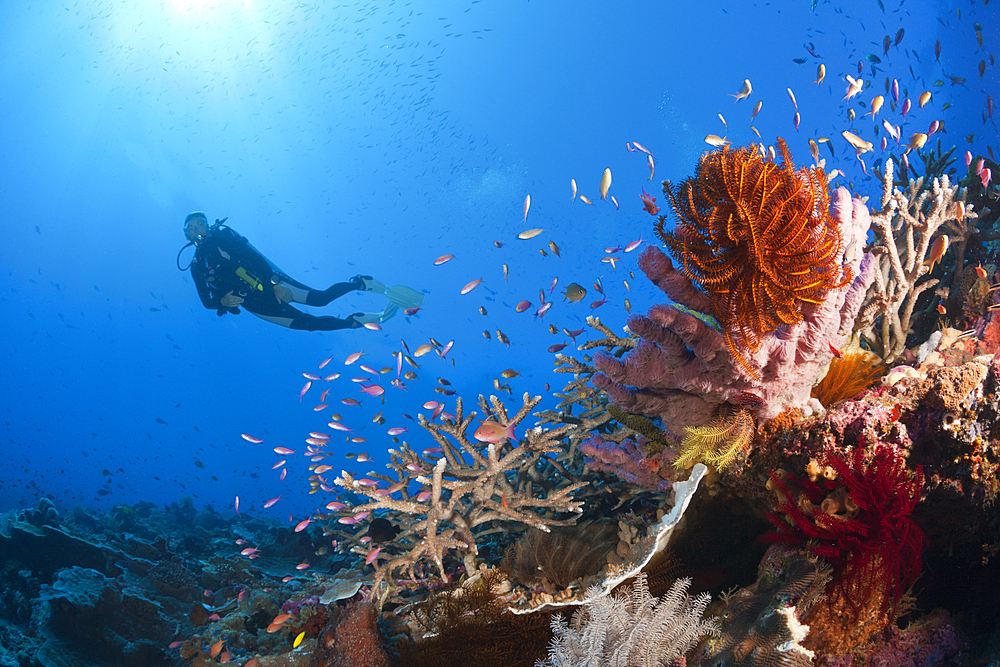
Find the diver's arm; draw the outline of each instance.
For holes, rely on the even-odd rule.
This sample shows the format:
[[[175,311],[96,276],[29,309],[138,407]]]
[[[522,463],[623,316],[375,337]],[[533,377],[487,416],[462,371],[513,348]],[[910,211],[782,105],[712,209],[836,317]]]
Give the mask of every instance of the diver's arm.
[[[220,297],[214,294],[209,286],[208,287],[206,276],[200,271],[196,265],[191,265],[192,277],[196,285],[199,296],[205,308],[213,310],[218,310],[221,306]]]

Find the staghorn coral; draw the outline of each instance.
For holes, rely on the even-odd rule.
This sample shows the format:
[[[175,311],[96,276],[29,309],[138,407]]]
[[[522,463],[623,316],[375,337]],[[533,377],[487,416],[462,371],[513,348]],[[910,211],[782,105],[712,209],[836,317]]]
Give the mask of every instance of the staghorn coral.
[[[832,457],[827,463],[839,475],[836,480],[783,479],[776,473],[772,473],[770,486],[779,496],[778,508],[785,518],[768,515],[775,529],[766,539],[797,545],[808,544],[810,552],[830,562],[834,569],[832,597],[845,600],[856,616],[867,603],[867,597],[881,597],[878,605],[881,613],[894,614],[903,594],[919,575],[921,567],[922,532],[910,516],[923,488],[923,473],[919,465],[913,474],[908,470],[898,450],[891,446],[879,444],[868,453],[862,445],[855,447],[852,457]]]
[[[685,427],[685,436],[679,446],[681,453],[673,465],[678,468],[686,468],[698,461],[703,461],[721,469],[732,463],[741,452],[745,452],[753,441],[756,430],[752,412],[746,408],[726,403],[721,405],[714,420],[705,426],[693,427]]]
[[[757,371],[745,358],[741,350],[759,351],[765,335],[803,320],[803,305],[821,305],[828,291],[847,285],[851,279],[851,269],[841,265],[842,241],[839,227],[830,223],[826,177],[821,167],[796,171],[784,140],[776,140],[784,162],[780,166],[755,146],[709,152],[700,159],[694,177],[683,181],[675,192],[668,181],[662,187],[679,222],[673,232],[664,230],[665,216],[660,218],[655,231],[677,261],[685,276],[710,295],[713,314],[722,326],[729,351],[751,375]]]
[[[831,346],[840,347],[847,339],[872,277],[873,259],[855,252],[867,233],[869,221],[867,208],[842,188],[835,193],[833,223],[851,250],[845,259],[851,273],[856,276],[851,283],[830,291],[821,304],[806,303],[802,308],[802,320],[763,337],[759,349],[747,356],[759,373],[754,377],[729,353],[725,335],[690,310],[703,312],[712,305],[709,297],[694,286],[658,248],[647,247],[640,256],[639,265],[649,278],[684,309],[671,305],[654,305],[645,316],[632,316],[628,321],[629,330],[642,338],[637,345],[620,359],[605,353],[595,354],[593,363],[600,372],[593,377],[594,386],[607,392],[609,400],[626,411],[659,417],[667,431],[679,435],[685,426],[700,426],[710,421],[720,403],[755,404],[755,416],[763,422],[790,408],[808,408],[813,381],[834,356]]]
[[[975,225],[964,221],[978,217],[971,204],[966,206],[960,188],[951,185],[947,175],[932,179],[929,188],[925,188],[923,179],[911,180],[905,194],[893,185],[893,161],[886,161],[882,179],[882,210],[871,216],[875,240],[869,249],[879,260],[874,280],[854,329],[881,358],[890,364],[901,356],[906,347],[919,297],[924,292],[938,285],[940,279],[928,277],[931,270],[926,261],[928,251],[946,223],[953,221],[949,235],[963,253],[969,236],[977,231]],[[960,274],[963,267],[959,264],[955,270]]]
[[[477,413],[464,414],[462,398],[457,399],[454,421],[434,425],[421,416],[419,421],[440,446],[441,457],[433,464],[404,444],[397,450],[389,450],[391,462],[387,466],[396,476],[369,473],[369,478],[387,483],[393,491],[362,483],[345,471],[334,483],[367,498],[368,502],[344,509],[345,518],[365,511],[388,510],[388,516],[408,526],[375,556],[374,589],[401,571],[416,580],[416,565],[426,558],[435,564],[442,579],[449,579],[443,560],[450,550],[461,555],[467,572],[477,570],[477,529],[495,521],[519,523],[546,531],[552,526],[572,525],[582,505],[571,496],[588,482],[578,481],[550,455],[562,453],[561,439],[572,433],[592,428],[602,420],[583,420],[581,424],[565,424],[550,431],[538,428],[524,432],[516,446],[509,441],[487,444],[471,440],[466,433]],[[524,395],[522,408],[511,418],[500,400],[492,396],[492,416],[503,425],[520,423],[541,398]],[[359,536],[331,528],[327,531],[342,541],[344,549],[357,546]],[[416,493],[409,492],[407,485],[415,481],[421,489]],[[571,514],[569,518],[550,517],[547,512]],[[481,407],[487,412],[489,407],[481,396]],[[356,547],[357,553],[370,554],[369,550]]]
[[[575,614],[569,624],[560,615],[552,618],[553,639],[547,660],[538,664],[544,667],[602,665],[643,665],[654,667],[670,665],[706,636],[718,634],[718,620],[714,618],[704,619],[703,615],[711,597],[705,593],[693,598],[685,594],[692,580],[686,578],[677,580],[662,598],[653,598],[649,593],[644,572],[640,573],[628,594],[597,598]]]
[[[859,350],[855,352],[845,352],[841,358],[834,358],[822,380],[814,386],[811,392],[812,397],[816,399],[827,409],[845,400],[851,399],[872,386],[885,372],[885,367],[877,356],[868,352]]]

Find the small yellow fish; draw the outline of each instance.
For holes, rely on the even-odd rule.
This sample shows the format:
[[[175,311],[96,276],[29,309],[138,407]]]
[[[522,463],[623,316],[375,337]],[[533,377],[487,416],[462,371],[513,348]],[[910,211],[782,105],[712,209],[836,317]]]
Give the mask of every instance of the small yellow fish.
[[[503,265],[503,273],[505,281],[506,283],[508,279],[509,270],[508,266],[505,262]]]
[[[488,330],[484,330],[483,333],[484,337],[486,340],[490,340],[491,338],[491,334]]]
[[[918,99],[919,108],[923,108],[930,100],[932,96],[931,91],[926,91],[921,93]]]
[[[909,142],[906,146],[908,150],[911,149],[919,149],[923,147],[927,139],[927,135],[923,133],[914,133],[911,137]]]
[[[630,286],[627,280],[623,280],[623,283],[626,288],[629,292],[631,291]]]
[[[705,142],[710,145],[717,148],[728,146],[730,142],[729,143],[725,137],[720,137],[714,134],[710,134],[705,137]]]
[[[810,148],[810,152],[813,158],[814,162],[818,163],[819,159],[819,147],[817,143],[813,139],[809,139],[808,141]]]
[[[610,168],[606,168],[603,173],[600,181],[599,188],[601,199],[607,200],[607,195],[612,181],[612,177]]]
[[[843,131],[842,135],[855,149],[859,155],[873,150],[873,144],[860,138],[856,135],[848,131]]]
[[[488,315],[487,314],[487,311],[485,307],[484,306],[480,306],[479,308],[479,312],[484,316]]]
[[[624,305],[626,310],[629,315],[631,311],[631,305],[630,300],[626,298],[624,301]]]
[[[875,117],[881,108],[884,102],[884,97],[880,95],[874,98],[871,103],[871,110],[864,115],[871,115],[873,122]]]
[[[825,78],[826,70],[824,64],[820,63],[817,69],[817,79],[812,82],[818,85],[822,83]]]
[[[553,334],[557,334],[558,330],[554,324],[550,323],[548,327],[548,330]]]
[[[563,293],[564,299],[570,302],[577,302],[582,300],[586,296],[587,290],[577,283],[573,282],[568,285]]]
[[[503,378],[508,379],[520,376],[519,372],[513,369],[505,369],[501,374]]]
[[[571,178],[571,186],[572,194],[571,201],[575,200],[577,196],[577,186],[576,182],[574,178]]]
[[[795,98],[794,94],[790,88],[786,88],[786,89],[795,109],[798,110],[796,98]]]
[[[548,245],[552,253],[557,256],[561,258],[560,249],[557,244],[552,241],[551,240]]]
[[[416,348],[414,352],[414,357],[419,357],[424,355],[434,349],[433,345],[427,344],[423,344]]]
[[[583,195],[579,195],[579,197],[584,203],[589,205],[593,205],[593,202],[587,197]]]
[[[739,93],[731,95],[735,98],[736,103],[737,102],[749,96],[752,92],[752,85],[749,79],[744,79],[742,87]]]
[[[542,228],[532,228],[524,231],[518,234],[518,238],[522,240],[527,240],[533,238],[537,236],[544,231]]]

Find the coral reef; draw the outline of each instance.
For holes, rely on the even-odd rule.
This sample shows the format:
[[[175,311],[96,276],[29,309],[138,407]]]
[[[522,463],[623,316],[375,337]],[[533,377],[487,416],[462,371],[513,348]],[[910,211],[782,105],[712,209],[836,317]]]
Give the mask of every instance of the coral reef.
[[[824,407],[828,409],[845,400],[851,399],[872,386],[885,372],[885,367],[877,356],[869,352],[858,349],[850,352],[842,350],[842,357],[832,359],[824,377],[813,388],[811,392],[812,397],[817,399]]]
[[[344,471],[335,483],[366,498],[368,502],[344,509],[342,515],[352,517],[363,512],[388,511],[391,516],[407,515],[407,527],[380,556],[374,580],[376,587],[399,572],[405,572],[410,579],[416,579],[416,567],[421,560],[428,559],[435,564],[442,579],[449,579],[443,560],[449,551],[460,552],[467,572],[475,572],[478,550],[475,532],[490,523],[499,521],[519,523],[541,530],[573,524],[582,504],[572,499],[572,494],[588,483],[577,480],[548,456],[562,452],[560,439],[576,429],[589,428],[592,424],[566,425],[550,431],[540,428],[524,432],[516,447],[507,440],[488,444],[484,453],[482,443],[471,441],[466,433],[477,413],[464,414],[462,400],[458,399],[454,421],[434,425],[422,417],[421,423],[434,437],[440,447],[441,457],[433,464],[404,445],[399,450],[390,450],[391,462],[388,466],[396,477],[371,473],[370,477],[383,481],[399,491],[402,497],[397,499],[377,486],[363,484]],[[492,416],[505,427],[520,423],[541,398],[530,399],[525,393],[521,410],[510,419],[502,403],[493,396]],[[351,545],[352,535],[330,529],[347,546]],[[412,480],[422,489],[414,494],[407,489]],[[538,512],[560,513],[567,518],[548,517]],[[485,412],[489,408],[481,396],[481,406]]]
[[[427,599],[414,614],[410,632],[416,641],[402,641],[392,646],[399,654],[400,666],[427,667],[530,667],[543,657],[550,638],[549,616],[546,612],[519,615],[509,612],[505,598],[511,587],[498,569],[484,568],[459,585],[454,583]]]
[[[392,664],[384,648],[377,628],[378,614],[374,605],[369,602],[358,601],[336,609],[318,641],[316,648],[308,667],[388,667]]]
[[[822,304],[828,292],[851,282],[851,268],[840,263],[843,252],[840,226],[829,224],[829,202],[826,177],[821,167],[796,170],[783,139],[776,141],[784,163],[779,165],[756,146],[708,152],[700,160],[694,176],[682,182],[675,193],[670,183],[665,181],[662,189],[679,221],[673,231],[664,230],[665,216],[661,216],[655,231],[677,261],[685,277],[710,295],[713,315],[722,326],[729,352],[749,374],[756,376],[756,369],[744,359],[743,350],[759,351],[764,337],[803,320],[803,306]]]
[[[756,424],[751,411],[745,407],[722,403],[714,420],[705,426],[685,427],[685,436],[679,446],[681,454],[674,463],[674,467],[683,468],[689,467],[699,460],[721,469],[733,463],[740,453],[746,452],[754,438],[756,430]]]
[[[533,531],[526,532],[508,550],[505,562],[515,578],[524,583],[540,582],[547,591],[554,592],[555,588],[566,589],[575,581],[597,572],[606,562],[607,555],[618,545],[616,526],[611,521],[600,520],[582,524],[569,528],[555,528],[551,532]]]
[[[625,481],[648,490],[664,492],[669,491],[673,480],[669,465],[665,465],[661,455],[648,456],[641,446],[627,437],[620,442],[608,441],[605,436],[599,434],[591,437],[580,444],[580,452],[586,457],[585,464],[587,469],[612,474]]]
[[[703,667],[739,666],[760,667],[777,664],[809,667],[815,654],[801,645],[809,629],[797,620],[821,597],[829,572],[814,559],[799,551],[776,545],[770,548],[760,563],[757,580],[753,584],[722,597],[721,630],[718,638],[710,641],[704,658],[699,664]]]

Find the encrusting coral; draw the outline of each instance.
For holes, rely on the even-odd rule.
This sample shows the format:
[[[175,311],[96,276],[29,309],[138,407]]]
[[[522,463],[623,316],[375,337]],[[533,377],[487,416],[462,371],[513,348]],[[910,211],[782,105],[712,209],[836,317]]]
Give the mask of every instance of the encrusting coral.
[[[840,227],[829,223],[829,199],[825,175],[821,167],[796,170],[783,139],[776,140],[784,162],[779,165],[756,146],[708,152],[700,160],[694,177],[683,181],[675,192],[670,183],[665,181],[662,189],[679,221],[673,231],[664,230],[665,216],[661,216],[655,231],[677,260],[684,275],[709,295],[714,316],[722,326],[729,351],[750,375],[757,370],[743,358],[743,349],[755,352],[762,346],[763,337],[802,320],[805,304],[820,305],[828,292],[851,282],[851,267],[840,264],[843,251]]]

